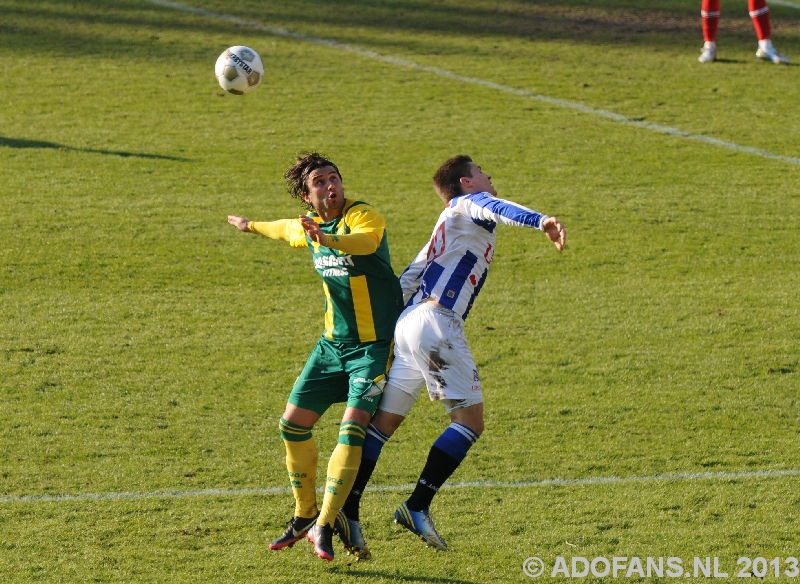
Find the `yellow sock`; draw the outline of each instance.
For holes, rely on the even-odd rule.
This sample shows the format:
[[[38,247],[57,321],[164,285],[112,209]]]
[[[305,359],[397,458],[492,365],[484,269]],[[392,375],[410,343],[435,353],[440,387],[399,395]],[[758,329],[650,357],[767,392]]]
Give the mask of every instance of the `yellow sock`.
[[[327,524],[333,527],[336,516],[350,493],[358,471],[362,454],[362,447],[366,433],[366,428],[354,422],[346,421],[340,425],[339,442],[333,452],[329,461],[323,503],[317,524],[322,525]]]
[[[317,513],[316,490],[316,472],[318,460],[318,455],[316,445],[311,433],[311,429],[287,422],[281,418],[280,425],[280,431],[283,438],[286,450],[286,464],[293,493],[296,501],[295,516],[306,518],[314,517]]]

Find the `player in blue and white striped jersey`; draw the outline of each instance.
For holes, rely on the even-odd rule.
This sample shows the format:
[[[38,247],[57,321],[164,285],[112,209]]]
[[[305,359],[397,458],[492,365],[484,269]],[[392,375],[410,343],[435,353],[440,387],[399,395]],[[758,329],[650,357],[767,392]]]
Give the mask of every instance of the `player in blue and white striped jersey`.
[[[496,238],[496,229],[498,224],[541,229],[547,217],[520,205],[496,197],[488,176],[482,191],[457,196],[447,201],[445,209],[440,215],[430,240],[400,278],[407,307],[431,299],[465,319],[486,278],[493,256]]]
[[[406,307],[395,327],[395,356],[378,410],[368,429],[359,470],[351,493],[337,519],[339,525],[346,528],[350,538],[364,545],[358,515],[361,495],[372,473],[383,446],[407,416],[423,386],[427,386],[430,399],[442,402],[452,422],[434,443],[413,493],[395,512],[396,522],[418,535],[429,545],[439,549],[447,549],[447,545],[435,530],[429,508],[435,493],[457,468],[484,429],[482,390],[479,375],[463,331],[464,320],[486,280],[494,252],[498,224],[543,230],[559,251],[563,250],[566,238],[565,229],[558,220],[498,197],[489,177],[469,156],[461,155],[450,159],[434,175],[435,190],[446,205],[437,222],[431,238],[400,278]]]

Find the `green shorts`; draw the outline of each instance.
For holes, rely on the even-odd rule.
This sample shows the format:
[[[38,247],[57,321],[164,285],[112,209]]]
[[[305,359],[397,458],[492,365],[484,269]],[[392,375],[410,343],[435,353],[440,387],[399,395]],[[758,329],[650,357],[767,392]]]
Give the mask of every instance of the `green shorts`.
[[[302,408],[311,410],[321,415],[334,403],[346,402],[348,407],[358,408],[373,415],[379,403],[393,351],[393,340],[381,340],[369,343],[345,342],[336,342],[323,337],[319,339],[307,361],[288,398],[289,403]]]

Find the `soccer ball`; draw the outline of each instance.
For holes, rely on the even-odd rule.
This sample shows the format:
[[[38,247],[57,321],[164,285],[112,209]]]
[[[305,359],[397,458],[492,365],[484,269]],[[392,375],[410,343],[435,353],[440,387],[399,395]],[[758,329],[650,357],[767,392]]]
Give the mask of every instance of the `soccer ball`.
[[[215,74],[220,85],[223,89],[233,94],[240,95],[254,91],[262,81],[264,69],[261,59],[257,52],[247,46],[234,46],[225,50],[216,61]]]

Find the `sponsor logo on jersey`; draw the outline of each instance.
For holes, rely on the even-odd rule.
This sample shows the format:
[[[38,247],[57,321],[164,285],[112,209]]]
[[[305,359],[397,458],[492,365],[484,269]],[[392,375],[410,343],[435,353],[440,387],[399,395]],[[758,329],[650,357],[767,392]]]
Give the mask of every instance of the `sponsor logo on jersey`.
[[[355,378],[351,380],[351,384],[354,386],[363,388],[363,392],[360,397],[372,403],[374,397],[381,395],[383,391],[383,385],[385,385],[385,380],[382,385],[375,383],[372,379],[364,378]]]
[[[339,256],[331,255],[325,255],[314,258],[315,269],[322,270],[322,277],[333,277],[350,276],[346,266],[354,266],[354,263],[350,255]]]
[[[323,255],[314,259],[314,264],[316,269],[321,269],[329,267],[354,266],[354,263],[350,255],[339,256],[329,255]]]

